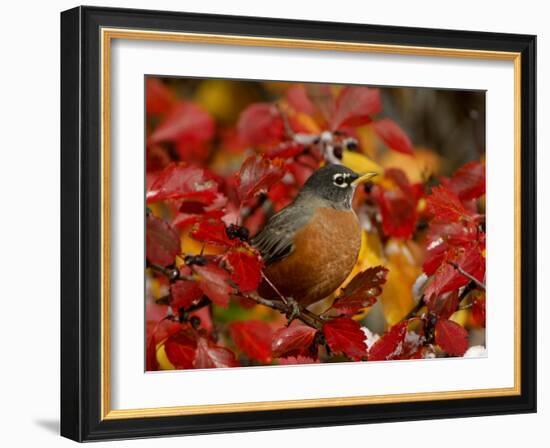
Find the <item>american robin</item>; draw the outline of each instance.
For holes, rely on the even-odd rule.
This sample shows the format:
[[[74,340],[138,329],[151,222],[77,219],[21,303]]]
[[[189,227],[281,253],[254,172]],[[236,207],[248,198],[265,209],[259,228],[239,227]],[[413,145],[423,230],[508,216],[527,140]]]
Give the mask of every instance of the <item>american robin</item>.
[[[373,177],[377,173],[368,173],[361,176],[344,166],[329,164],[319,169],[310,176],[292,203],[271,217],[263,228],[250,242],[260,251],[265,263],[264,275],[266,279],[261,284],[258,291],[261,296],[268,299],[287,298],[296,302],[302,307],[306,307],[326,297],[336,290],[347,277],[355,265],[361,245],[361,232],[358,219],[351,206],[353,195],[357,185]]]

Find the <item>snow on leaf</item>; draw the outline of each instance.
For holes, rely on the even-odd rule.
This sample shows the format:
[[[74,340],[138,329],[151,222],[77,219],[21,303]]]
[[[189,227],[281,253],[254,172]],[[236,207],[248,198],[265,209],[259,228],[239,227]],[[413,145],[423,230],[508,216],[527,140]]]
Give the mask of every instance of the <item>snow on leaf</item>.
[[[306,351],[312,344],[316,334],[316,330],[308,326],[295,324],[288,327],[282,328],[276,331],[273,337],[271,348],[274,357],[279,357],[294,354],[300,354]]]
[[[371,361],[386,360],[390,359],[398,353],[402,344],[407,331],[407,321],[403,321],[395,325],[375,342],[370,348],[368,352],[368,360]]]
[[[229,326],[229,330],[231,337],[238,349],[242,352],[249,358],[256,361],[264,363],[270,363],[272,358],[271,349],[271,342],[273,332],[271,328],[266,322],[257,320],[232,322]]]
[[[175,256],[180,252],[180,240],[178,235],[168,223],[152,214],[148,214],[146,221],[146,256],[150,263],[166,266],[174,263]]]
[[[205,204],[210,204],[219,196],[217,183],[207,175],[203,169],[182,163],[172,163],[164,169],[153,183],[147,193],[146,198],[148,203],[170,199],[184,199]]]
[[[413,155],[413,146],[408,136],[393,120],[385,118],[374,122],[373,126],[376,133],[390,149],[406,154]]]
[[[284,136],[284,124],[281,116],[276,106],[270,103],[255,103],[248,106],[240,115],[237,125],[237,129],[242,140],[251,145],[259,145],[279,142]]]
[[[395,325],[371,346],[369,350],[368,357],[369,361],[400,359],[415,359],[421,357],[423,345],[425,341],[424,330],[424,321],[420,318],[413,318],[403,321]]]
[[[436,324],[435,329],[435,342],[448,354],[454,356],[462,356],[466,351],[468,347],[468,333],[462,326],[450,320],[444,319],[439,319]]]
[[[229,252],[225,255],[225,259],[231,271],[231,278],[238,287],[239,291],[244,293],[256,290],[261,280],[261,275],[262,263],[259,257],[254,253],[244,248],[239,248]]]
[[[336,130],[345,127],[353,127],[362,125],[372,121],[372,115],[377,114],[381,109],[381,104],[380,93],[378,89],[361,86],[349,86],[343,88],[336,99],[334,112],[330,121],[330,126],[331,130]]]
[[[233,352],[227,348],[219,346],[203,337],[199,337],[197,344],[196,355],[194,362],[194,367],[198,369],[219,368],[237,367],[239,364],[237,361]]]
[[[357,361],[366,358],[367,354],[367,348],[365,342],[365,336],[359,324],[355,321],[346,317],[341,317],[328,320],[323,325],[322,330],[328,345],[333,352],[338,353],[342,353],[352,359]]]
[[[230,284],[229,285],[230,276],[228,272],[215,264],[210,263],[205,266],[193,265],[193,271],[198,274],[198,284],[203,293],[215,304],[224,307],[228,306],[230,296],[234,291]]]
[[[148,144],[153,144],[168,141],[176,141],[182,139],[195,142],[205,142],[213,137],[215,125],[213,118],[200,106],[194,103],[185,101],[179,101],[173,105],[163,121],[155,129],[148,139]]]
[[[338,296],[335,300],[331,308],[336,310],[345,315],[350,316],[356,313],[361,309],[373,305],[382,291],[381,287],[386,281],[388,270],[382,266],[377,266],[368,269],[357,274],[345,288],[343,288]]]
[[[237,176],[237,190],[240,200],[244,202],[263,192],[267,192],[272,185],[281,180],[285,173],[283,161],[279,159],[270,160],[266,158],[251,156],[245,160]]]

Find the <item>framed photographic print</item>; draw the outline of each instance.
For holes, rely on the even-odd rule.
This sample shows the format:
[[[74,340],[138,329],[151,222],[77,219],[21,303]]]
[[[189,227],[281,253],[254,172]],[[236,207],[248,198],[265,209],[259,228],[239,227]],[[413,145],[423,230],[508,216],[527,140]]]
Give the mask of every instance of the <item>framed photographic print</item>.
[[[61,434],[78,441],[532,412],[536,410],[536,315],[535,36],[85,7],[78,7],[61,14],[62,321]]]

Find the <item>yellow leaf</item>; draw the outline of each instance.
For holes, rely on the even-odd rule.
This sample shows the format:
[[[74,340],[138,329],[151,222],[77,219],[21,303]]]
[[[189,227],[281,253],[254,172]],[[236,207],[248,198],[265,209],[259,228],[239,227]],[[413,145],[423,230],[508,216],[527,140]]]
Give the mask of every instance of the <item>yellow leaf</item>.
[[[318,125],[315,120],[311,116],[304,113],[299,112],[294,115],[294,117],[298,122],[308,133],[315,134],[319,134],[321,131]]]
[[[344,150],[343,153],[342,164],[347,167],[359,174],[370,172],[375,172],[380,174],[383,172],[383,168],[371,159],[368,157],[360,153],[347,150]],[[376,177],[372,180],[376,181]]]
[[[157,359],[157,360],[160,370],[175,370],[175,366],[171,363],[166,354],[164,342],[163,342],[157,345],[156,355]]]
[[[376,152],[377,144],[377,138],[373,128],[370,124],[356,128],[356,130],[359,142],[359,145],[363,153],[364,153],[371,158],[376,158],[377,150]]]
[[[385,168],[400,168],[405,172],[409,180],[414,183],[424,181],[432,175],[438,174],[441,166],[441,159],[436,153],[428,149],[420,148],[414,148],[414,157],[394,151],[387,151],[380,161],[381,165]]]
[[[210,79],[201,81],[195,92],[194,99],[218,120],[224,123],[233,123],[238,117],[239,112],[246,107],[246,105],[259,99],[257,91],[248,87],[246,83],[229,80]]]
[[[386,246],[386,256],[388,260],[386,266],[389,270],[386,284],[384,285],[383,292],[380,299],[387,324],[390,326],[402,320],[410,311],[414,305],[414,301],[412,292],[412,288],[421,270],[416,248],[414,242],[405,242],[395,239],[389,241]]]
[[[463,309],[465,310],[459,310],[452,314],[449,320],[450,320],[464,327],[465,327],[467,322],[468,322],[469,314],[470,314],[468,309]]]

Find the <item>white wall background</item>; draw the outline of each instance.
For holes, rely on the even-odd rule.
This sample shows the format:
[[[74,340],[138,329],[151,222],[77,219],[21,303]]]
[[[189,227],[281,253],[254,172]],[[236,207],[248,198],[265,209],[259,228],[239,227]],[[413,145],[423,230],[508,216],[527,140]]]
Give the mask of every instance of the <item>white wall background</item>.
[[[2,217],[0,224],[0,298],[0,439],[4,446],[67,446],[72,443],[58,436],[59,392],[59,44],[59,11],[78,5],[73,1],[57,0],[46,2],[13,1],[3,3],[0,48],[0,170]],[[545,197],[550,188],[550,159],[544,148],[549,144],[546,124],[550,119],[548,83],[550,56],[547,40],[550,36],[549,13],[544,2],[534,0],[485,2],[466,0],[459,2],[419,1],[368,2],[353,0],[299,2],[295,0],[204,0],[193,2],[171,0],[87,1],[86,3],[96,5],[304,19],[538,34],[538,108],[539,282],[539,414],[533,415],[492,417],[279,431],[118,442],[108,446],[167,447],[192,443],[194,447],[222,446],[226,448],[256,446],[269,447],[311,445],[319,447],[355,444],[365,446],[404,446],[409,443],[427,447],[501,446],[543,446],[548,440],[550,394],[543,378],[548,375],[548,355],[542,359],[543,349],[550,347],[550,332],[542,326],[550,317],[543,300],[548,294],[550,273],[545,255],[550,249],[548,230],[550,207]]]

